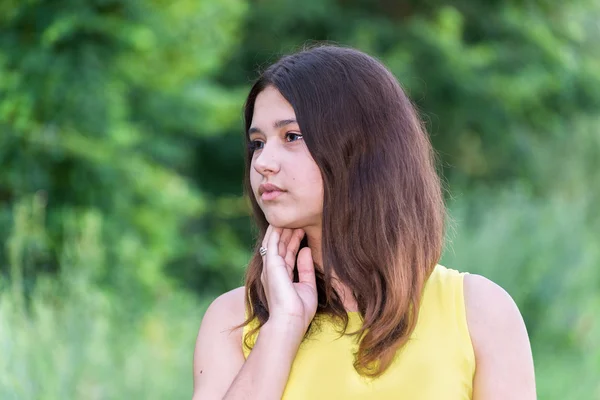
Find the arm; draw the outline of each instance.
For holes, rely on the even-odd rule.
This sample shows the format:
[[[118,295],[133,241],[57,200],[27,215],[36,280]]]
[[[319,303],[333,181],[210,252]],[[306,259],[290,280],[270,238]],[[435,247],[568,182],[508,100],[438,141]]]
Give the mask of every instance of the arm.
[[[194,400],[230,399],[280,399],[283,394],[295,355],[317,308],[317,293],[314,268],[311,251],[308,247],[297,252],[304,233],[302,229],[283,229],[269,225],[262,246],[267,245],[267,253],[263,257],[263,267],[261,278],[270,312],[269,319],[261,329],[254,347],[247,360],[243,358],[241,328],[234,335],[230,328],[243,323],[245,312],[245,292],[243,287],[222,295],[213,302],[204,316],[197,339],[194,360]],[[293,282],[293,271],[297,253],[298,282]]]
[[[529,339],[523,319],[516,305],[510,295],[499,286],[486,278],[476,275],[464,275],[464,290],[467,321],[476,359],[476,370],[473,385],[473,400],[497,400],[504,399],[527,400],[536,399],[536,392],[533,359]]]
[[[231,399],[280,399],[284,391],[292,364],[302,338],[298,334],[299,330],[292,319],[285,321],[269,321],[261,329],[254,347],[247,360],[243,360],[241,328],[231,332],[230,327],[240,324],[244,318],[244,288],[240,287],[219,297],[211,304],[205,314],[198,335],[194,357],[194,400]]]
[[[292,364],[302,338],[295,334],[299,330],[294,327],[292,321],[280,324],[271,324],[270,320],[262,327],[256,343],[247,360],[236,377],[224,398],[228,400],[241,399],[281,399],[288,379]]]
[[[244,322],[244,288],[242,287],[226,293],[214,300],[205,313],[198,333],[194,355],[193,369],[194,383],[194,400],[205,399],[209,400],[216,399],[222,399],[236,375],[244,363],[244,357],[241,346],[242,336],[242,329],[231,331],[230,328]]]

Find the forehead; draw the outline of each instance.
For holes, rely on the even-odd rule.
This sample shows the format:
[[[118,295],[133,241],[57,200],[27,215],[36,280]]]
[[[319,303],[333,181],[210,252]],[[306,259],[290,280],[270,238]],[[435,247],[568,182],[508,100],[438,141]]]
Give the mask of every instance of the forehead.
[[[272,86],[268,86],[262,91],[258,95],[255,101],[252,122],[251,126],[266,128],[272,125],[272,121],[287,119],[295,119],[295,113],[291,105],[281,94],[277,89]]]

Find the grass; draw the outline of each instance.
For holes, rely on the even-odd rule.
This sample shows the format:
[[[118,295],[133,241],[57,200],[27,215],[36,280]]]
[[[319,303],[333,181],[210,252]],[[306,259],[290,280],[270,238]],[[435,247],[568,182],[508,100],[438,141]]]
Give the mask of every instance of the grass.
[[[118,265],[113,271],[128,270],[141,271],[142,259],[149,263],[147,252],[134,241],[123,239],[122,258],[109,261],[101,237],[103,218],[92,212],[64,216],[66,244],[60,255],[61,271],[58,276],[39,275],[33,285],[27,274],[33,264],[47,257],[48,240],[45,230],[44,204],[39,196],[18,204],[13,213],[13,231],[7,244],[9,278],[0,282],[0,398],[4,400],[105,399],[145,399],[190,398],[192,393],[192,358],[196,333],[209,298],[202,301],[192,294],[167,283],[151,287],[150,296],[133,283],[135,274],[121,276],[114,287],[98,284],[109,262]],[[545,153],[536,153],[545,169],[543,186],[551,188],[545,196],[534,195],[530,185],[517,184],[502,191],[481,189],[464,194],[458,192],[449,206],[457,228],[450,235],[442,263],[452,268],[482,274],[504,287],[516,301],[526,321],[533,348],[539,399],[600,400],[600,248],[598,244],[600,217],[596,211],[599,198],[597,152],[600,145],[594,122],[590,135]],[[551,157],[561,153],[560,163]]]
[[[61,257],[62,273],[57,277],[39,277],[35,289],[26,295],[21,279],[35,241],[43,238],[42,218],[38,218],[39,207],[21,204],[15,211],[15,227],[8,245],[12,262],[12,275],[17,278],[2,282],[0,294],[0,396],[3,400],[104,399],[145,399],[192,398],[192,359],[196,333],[206,305],[189,293],[163,289],[148,301],[148,296],[138,296],[134,293],[117,293],[108,291],[93,282],[94,269],[103,267],[103,247],[99,240],[99,219],[93,215],[83,215],[78,231],[67,244]]]

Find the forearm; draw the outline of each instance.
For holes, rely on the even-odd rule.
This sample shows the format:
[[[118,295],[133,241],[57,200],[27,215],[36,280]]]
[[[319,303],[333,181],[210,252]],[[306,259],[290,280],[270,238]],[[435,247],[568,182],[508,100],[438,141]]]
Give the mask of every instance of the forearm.
[[[288,379],[291,367],[301,341],[302,337],[298,335],[298,330],[290,323],[274,323],[267,322],[261,329],[256,342],[247,359],[231,385],[224,398],[228,400],[251,399],[281,399]]]

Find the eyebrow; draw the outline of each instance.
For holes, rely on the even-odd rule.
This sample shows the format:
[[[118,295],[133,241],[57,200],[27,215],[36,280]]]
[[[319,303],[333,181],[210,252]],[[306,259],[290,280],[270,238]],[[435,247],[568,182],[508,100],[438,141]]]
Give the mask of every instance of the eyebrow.
[[[276,120],[273,125],[274,130],[275,129],[279,129],[287,125],[297,123],[297,119],[286,119],[282,120]],[[250,127],[248,131],[248,136],[254,133],[263,133],[262,130],[256,127]]]

